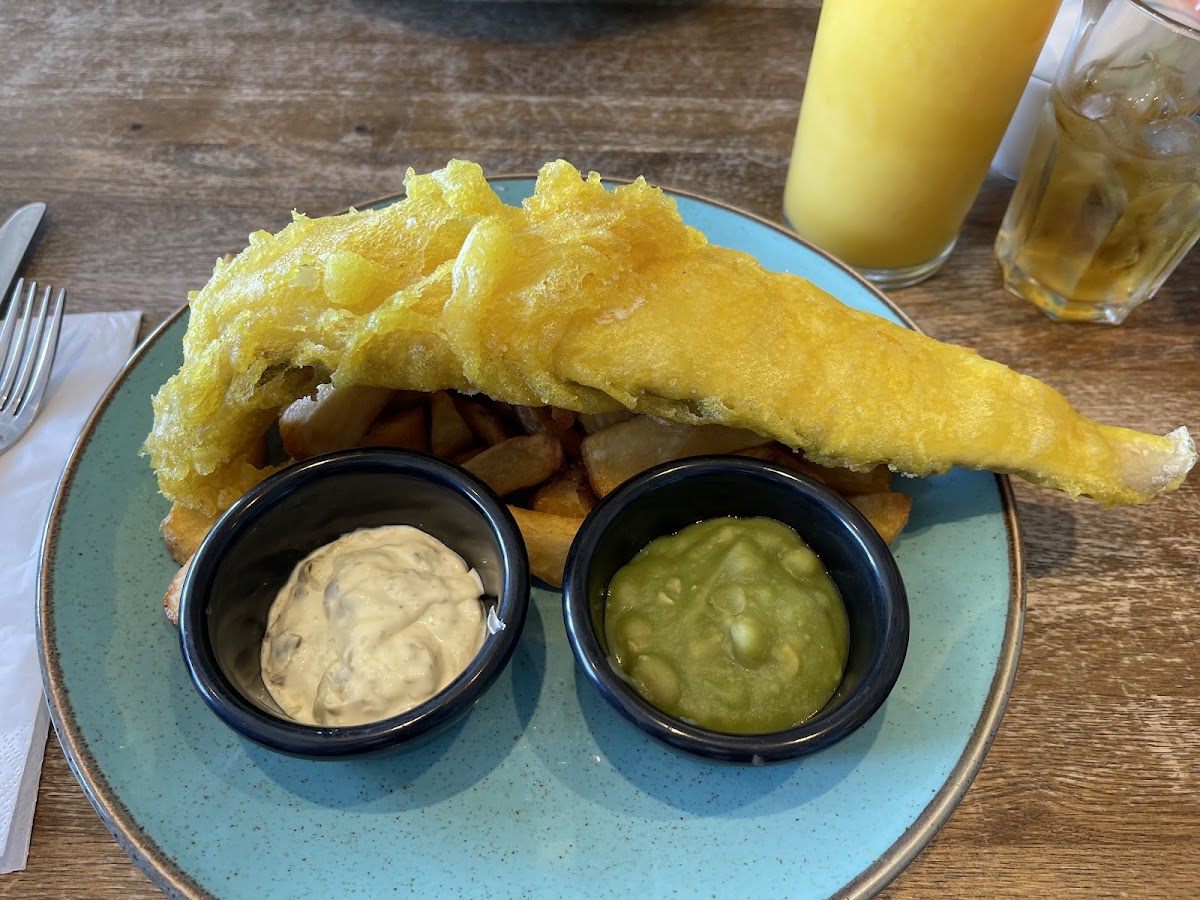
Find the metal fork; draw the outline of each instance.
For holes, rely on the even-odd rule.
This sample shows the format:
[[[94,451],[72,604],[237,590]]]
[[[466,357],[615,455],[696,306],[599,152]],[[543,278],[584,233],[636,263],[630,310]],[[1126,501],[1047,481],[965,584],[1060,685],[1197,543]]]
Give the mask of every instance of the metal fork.
[[[52,288],[47,285],[37,302],[37,282],[31,282],[26,293],[23,278],[18,280],[0,327],[0,454],[12,446],[25,434],[36,416],[50,376],[53,361],[58,344],[66,290],[60,289],[51,305]]]

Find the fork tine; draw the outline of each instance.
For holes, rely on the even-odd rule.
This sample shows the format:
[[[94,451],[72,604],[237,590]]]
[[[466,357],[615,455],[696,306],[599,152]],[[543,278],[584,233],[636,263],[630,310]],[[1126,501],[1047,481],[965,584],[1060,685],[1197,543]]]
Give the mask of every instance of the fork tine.
[[[17,317],[17,309],[24,284],[24,278],[19,278],[12,294],[7,310],[0,323],[0,366],[7,358],[12,334]]]
[[[48,383],[59,339],[63,312],[65,304],[65,289],[60,289],[50,310],[49,322],[42,328],[40,345],[36,354],[36,362],[32,353],[29,358],[32,364],[31,384],[18,414],[26,417],[30,422],[36,414]],[[45,305],[49,298],[52,289],[48,285],[43,300],[42,312],[45,313]]]
[[[31,309],[36,289],[36,283],[31,283],[23,308],[19,311],[19,293],[14,293],[4,324],[6,360],[3,373],[0,377],[0,410],[6,408],[13,393],[11,389],[14,383],[19,366],[24,356],[26,337],[29,330]],[[11,336],[11,326],[19,314],[22,321],[13,341],[6,340]]]
[[[28,332],[26,345],[24,349],[22,363],[10,393],[11,401],[10,405],[14,414],[19,414],[26,398],[26,393],[35,369],[40,360],[47,334],[45,328],[47,311],[52,290],[48,284],[43,291],[32,327]]]

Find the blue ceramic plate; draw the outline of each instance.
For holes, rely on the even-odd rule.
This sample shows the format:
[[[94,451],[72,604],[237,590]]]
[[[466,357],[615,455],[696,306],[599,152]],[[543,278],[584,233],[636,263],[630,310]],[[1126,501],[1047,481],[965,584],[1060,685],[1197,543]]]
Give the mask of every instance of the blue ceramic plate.
[[[143,345],[94,416],[69,463],[47,531],[39,611],[40,649],[53,720],[71,766],[110,831],[142,869],[168,892],[185,896],[372,897],[388,894],[487,896],[867,896],[882,887],[930,840],[972,781],[1001,719],[1019,655],[1024,593],[1014,508],[1006,480],[966,471],[899,484],[914,497],[912,521],[893,547],[908,587],[912,611],[911,647],[889,702],[861,730],[834,747],[796,763],[763,768],[720,767],[676,756],[620,720],[575,669],[556,591],[536,589],[526,629],[509,669],[460,727],[414,754],[357,762],[310,762],[276,755],[240,739],[209,712],[185,676],[175,628],[161,616],[161,597],[174,569],[157,529],[168,508],[138,447],[151,426],[150,396],[181,364],[186,315],[180,312]],[[684,218],[718,243],[753,253],[769,268],[802,274],[847,303],[909,325],[899,310],[841,265],[768,222],[698,197],[675,194]],[[501,197],[516,204],[533,190],[531,178],[496,179]]]

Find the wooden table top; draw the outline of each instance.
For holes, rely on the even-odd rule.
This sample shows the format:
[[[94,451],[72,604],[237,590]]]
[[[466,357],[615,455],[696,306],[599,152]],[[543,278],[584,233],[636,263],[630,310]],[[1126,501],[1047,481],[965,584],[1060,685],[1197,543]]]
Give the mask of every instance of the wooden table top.
[[[405,169],[433,170],[455,155],[478,161],[491,174],[530,172],[555,156],[610,176],[635,176],[707,195],[777,220],[794,125],[817,18],[817,0],[723,0],[650,3],[509,3],[367,0],[290,3],[165,4],[144,0],[110,4],[0,0],[0,32],[6,52],[0,84],[0,213],[37,198],[49,205],[48,225],[25,274],[69,288],[73,310],[144,310],[143,336],[207,279],[215,255],[243,245],[249,231],[282,227],[292,208],[318,214],[399,190]],[[1018,676],[1000,731],[974,784],[938,836],[883,893],[888,897],[1190,896],[1200,884],[1200,605],[1200,477],[1194,475],[1180,491],[1143,507],[1106,510],[1022,483],[1015,484],[1028,576],[1026,632]],[[968,346],[1051,383],[1094,418],[1160,433],[1179,425],[1200,426],[1200,254],[1193,253],[1158,296],[1119,328],[1055,324],[1002,290],[991,247],[1012,184],[988,180],[946,269],[932,280],[892,296],[929,335]],[[109,836],[50,738],[27,871],[0,877],[0,897],[151,897],[158,893]]]

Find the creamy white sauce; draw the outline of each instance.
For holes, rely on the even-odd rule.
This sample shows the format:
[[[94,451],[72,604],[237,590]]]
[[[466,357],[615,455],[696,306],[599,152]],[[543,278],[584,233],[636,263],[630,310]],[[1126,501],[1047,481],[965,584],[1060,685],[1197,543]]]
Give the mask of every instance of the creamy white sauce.
[[[481,578],[453,551],[425,532],[410,526],[385,526],[355,531],[319,548],[299,563],[271,607],[261,652],[262,677],[269,692],[286,714],[299,722],[321,725],[351,725],[379,721],[415,707],[443,689],[467,667],[482,645],[486,629]]]

